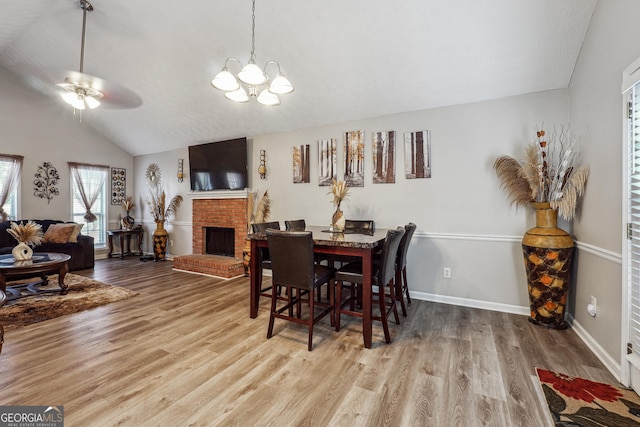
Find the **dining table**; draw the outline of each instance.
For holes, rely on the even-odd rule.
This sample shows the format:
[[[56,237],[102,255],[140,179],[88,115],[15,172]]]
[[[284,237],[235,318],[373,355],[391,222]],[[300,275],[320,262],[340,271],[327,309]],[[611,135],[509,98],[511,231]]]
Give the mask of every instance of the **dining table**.
[[[383,245],[388,230],[384,229],[366,230],[348,230],[344,232],[331,232],[328,226],[306,226],[305,231],[311,231],[314,242],[314,252],[319,254],[340,255],[360,258],[363,266],[362,302],[363,314],[363,339],[365,348],[371,348],[372,340],[372,261],[374,253]],[[260,278],[262,274],[262,265],[259,250],[268,246],[266,232],[260,232],[249,235],[251,243],[250,272],[250,318],[257,318],[260,295]]]

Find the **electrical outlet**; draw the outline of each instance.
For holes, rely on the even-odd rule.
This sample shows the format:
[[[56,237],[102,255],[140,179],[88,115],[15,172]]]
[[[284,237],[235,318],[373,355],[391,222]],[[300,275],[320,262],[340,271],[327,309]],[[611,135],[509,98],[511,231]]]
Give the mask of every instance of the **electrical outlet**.
[[[595,296],[591,296],[591,305],[593,306],[594,310],[596,309],[597,305],[597,301]]]
[[[171,239],[169,243],[170,243],[170,246],[173,246],[174,244],[173,240]]]
[[[451,278],[451,268],[449,267],[444,267],[443,272],[443,277],[446,278]]]

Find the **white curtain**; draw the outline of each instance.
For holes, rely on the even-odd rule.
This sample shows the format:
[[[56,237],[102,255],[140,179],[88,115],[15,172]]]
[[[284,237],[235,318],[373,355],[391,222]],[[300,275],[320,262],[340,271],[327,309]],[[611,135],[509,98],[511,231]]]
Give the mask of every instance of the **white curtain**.
[[[8,169],[6,174],[0,182],[0,217],[2,221],[6,221],[8,218],[8,214],[4,211],[4,206],[9,196],[15,189],[19,181],[23,158],[23,156],[5,155],[0,155],[0,162],[7,163],[8,165]]]
[[[75,194],[83,204],[86,210],[84,218],[88,223],[93,222],[98,218],[90,211],[99,196],[103,187],[105,178],[109,169],[107,166],[73,163],[70,162],[69,165],[72,178],[78,190],[78,194]]]

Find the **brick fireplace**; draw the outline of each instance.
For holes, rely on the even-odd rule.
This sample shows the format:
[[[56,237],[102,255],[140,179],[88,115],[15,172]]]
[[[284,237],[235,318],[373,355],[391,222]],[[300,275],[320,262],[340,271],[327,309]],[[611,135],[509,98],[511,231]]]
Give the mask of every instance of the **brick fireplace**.
[[[243,251],[247,235],[246,213],[247,209],[247,192],[223,192],[215,195],[206,194],[193,196],[192,205],[192,255],[186,255],[174,257],[173,262],[176,269],[228,278],[244,275],[243,258]],[[234,257],[206,254],[206,227],[230,228],[234,229]]]

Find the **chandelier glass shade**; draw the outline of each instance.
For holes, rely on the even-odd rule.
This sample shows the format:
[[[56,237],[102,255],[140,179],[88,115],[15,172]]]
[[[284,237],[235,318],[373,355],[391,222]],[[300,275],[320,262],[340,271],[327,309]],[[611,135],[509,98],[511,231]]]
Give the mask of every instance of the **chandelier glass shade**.
[[[279,63],[275,61],[268,61],[262,70],[256,63],[255,58],[255,0],[253,0],[252,29],[252,48],[249,62],[243,67],[241,61],[236,58],[232,57],[227,58],[224,66],[220,72],[212,79],[211,83],[214,88],[225,92],[225,97],[233,101],[240,102],[246,102],[253,98],[263,105],[280,105],[280,100],[278,95],[287,94],[294,90],[293,86],[287,78],[283,74]],[[230,62],[237,62],[240,69],[236,77],[229,70]],[[267,69],[271,65],[277,66],[277,75],[270,81]]]

